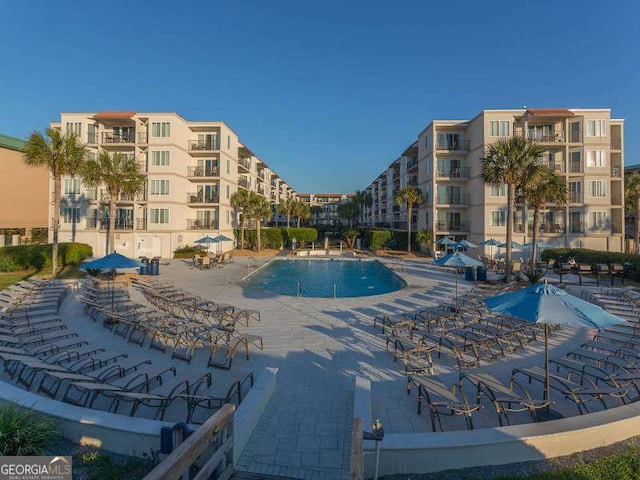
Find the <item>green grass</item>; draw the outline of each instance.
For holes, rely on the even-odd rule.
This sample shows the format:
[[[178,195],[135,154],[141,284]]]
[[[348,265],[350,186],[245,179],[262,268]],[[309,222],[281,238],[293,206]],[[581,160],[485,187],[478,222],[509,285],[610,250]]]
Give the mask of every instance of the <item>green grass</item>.
[[[12,404],[2,403],[0,407],[0,455],[7,456],[42,455],[44,451],[55,443],[59,435],[55,422],[49,418],[24,408],[20,408]]]
[[[13,272],[3,273],[5,272],[0,273],[0,290],[15,284],[20,281],[27,279],[37,272],[31,271],[19,271],[17,272]]]
[[[640,480],[640,447],[630,446],[627,451],[600,458],[592,462],[561,469],[560,470],[536,474],[530,476],[520,476],[502,477],[498,480],[613,480]]]
[[[83,478],[90,480],[136,480],[142,478],[153,469],[153,464],[149,461],[141,459],[130,459],[123,462],[119,462],[107,455],[98,453],[87,453],[85,454],[78,454],[73,456],[73,464],[74,474],[83,473]]]

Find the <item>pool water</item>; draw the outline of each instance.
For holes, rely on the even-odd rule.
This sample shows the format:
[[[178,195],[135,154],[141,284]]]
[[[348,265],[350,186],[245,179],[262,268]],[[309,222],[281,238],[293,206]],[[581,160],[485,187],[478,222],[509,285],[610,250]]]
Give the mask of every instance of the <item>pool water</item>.
[[[396,291],[405,287],[406,283],[396,274],[377,260],[298,259],[275,259],[252,275],[243,283],[247,287],[272,291],[279,294],[289,296],[297,296],[299,283],[301,297],[316,297],[333,298],[335,285],[336,297],[354,297],[376,295]]]

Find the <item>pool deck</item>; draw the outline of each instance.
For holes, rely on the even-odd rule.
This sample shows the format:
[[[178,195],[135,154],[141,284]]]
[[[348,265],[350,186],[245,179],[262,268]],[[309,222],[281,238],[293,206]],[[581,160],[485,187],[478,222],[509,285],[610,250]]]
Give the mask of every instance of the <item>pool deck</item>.
[[[249,361],[238,355],[229,374],[236,375],[248,371],[260,372],[263,367],[279,367],[277,390],[256,428],[236,466],[238,470],[259,474],[308,479],[335,479],[348,477],[350,437],[353,414],[354,378],[358,376],[371,380],[372,388],[372,415],[381,419],[387,433],[426,432],[431,430],[427,413],[417,416],[415,394],[408,396],[405,388],[406,380],[399,363],[394,363],[392,354],[385,351],[385,337],[372,325],[372,316],[383,312],[394,314],[452,301],[454,277],[450,270],[430,266],[423,259],[407,260],[381,259],[407,282],[407,287],[392,293],[368,297],[331,299],[287,297],[245,288],[238,280],[250,272],[246,258],[236,257],[235,263],[206,271],[192,269],[186,261],[174,260],[161,267],[160,279],[171,280],[184,289],[201,296],[242,307],[260,310],[262,321],[249,327],[250,332],[264,336],[264,351],[253,352]],[[560,355],[583,340],[587,334],[567,331],[554,336],[551,342],[551,356]],[[515,355],[515,362],[529,366],[542,363],[542,345],[534,345]],[[508,378],[515,363],[512,357],[491,363],[491,372],[500,378]],[[438,378],[450,384],[458,378],[455,366],[436,362]],[[495,415],[485,412],[476,419],[476,427],[496,426]],[[459,279],[460,291],[471,288],[472,284]],[[262,264],[272,259],[263,257],[257,260]]]

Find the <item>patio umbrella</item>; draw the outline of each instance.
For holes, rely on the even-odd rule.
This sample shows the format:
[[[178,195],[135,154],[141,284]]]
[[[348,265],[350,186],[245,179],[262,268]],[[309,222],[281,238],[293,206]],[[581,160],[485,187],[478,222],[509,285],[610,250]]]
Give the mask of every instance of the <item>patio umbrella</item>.
[[[465,248],[476,248],[479,246],[471,242],[465,239],[464,239],[460,242],[459,243],[463,245],[464,245]]]
[[[210,246],[210,244],[217,243],[220,241],[208,235],[204,237],[195,241],[194,243],[203,245],[207,245],[207,250]]]
[[[482,267],[483,263],[460,252],[455,252],[453,253],[434,261],[435,264],[443,266],[455,267],[455,305],[456,311],[458,304],[458,267]]]
[[[535,284],[517,291],[506,293],[485,299],[485,304],[491,311],[504,314],[530,322],[544,324],[545,372],[544,401],[549,400],[549,370],[548,347],[548,325],[561,325],[573,327],[587,327],[600,329],[611,325],[624,322],[624,320],[610,313],[595,305],[580,299],[554,286],[547,284],[545,279],[544,283]]]
[[[512,241],[511,244],[512,248],[521,248],[524,246],[514,241]],[[505,248],[507,247],[507,243],[506,242],[498,244],[498,248]]]
[[[111,301],[111,305],[113,308],[114,292],[114,283],[115,273],[117,269],[126,269],[143,267],[145,264],[114,252],[102,258],[85,263],[80,266],[80,270],[89,270],[93,269],[98,270],[105,270],[110,271],[114,277],[112,280]]]
[[[490,253],[492,260],[493,258],[493,254],[492,250],[493,246],[496,246],[500,244],[500,242],[499,242],[493,238],[491,238],[489,239],[479,243],[479,245],[489,246],[490,248]]]
[[[436,244],[441,245],[452,245],[456,243],[455,241],[447,237],[445,237],[436,242]]]

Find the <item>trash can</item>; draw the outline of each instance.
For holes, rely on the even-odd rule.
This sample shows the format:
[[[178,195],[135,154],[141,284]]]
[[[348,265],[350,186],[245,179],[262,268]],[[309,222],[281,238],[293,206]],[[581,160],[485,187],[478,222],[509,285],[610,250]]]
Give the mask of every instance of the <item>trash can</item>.
[[[487,276],[486,269],[481,267],[478,267],[477,270],[477,280],[480,281],[485,281],[487,280]]]
[[[474,267],[465,267],[464,272],[466,281],[474,281],[475,279],[474,271]]]
[[[160,271],[159,266],[160,261],[160,257],[154,257],[151,261],[150,265],[151,267],[152,273],[151,271],[150,275],[159,275]]]
[[[143,266],[139,268],[139,274],[142,275],[148,275],[149,273],[149,259],[145,257],[141,257],[140,260],[143,264]]]

